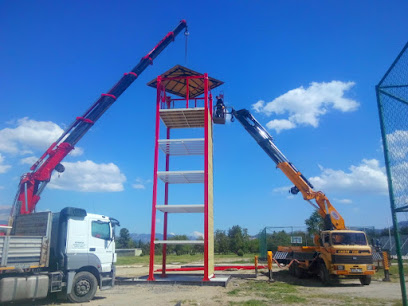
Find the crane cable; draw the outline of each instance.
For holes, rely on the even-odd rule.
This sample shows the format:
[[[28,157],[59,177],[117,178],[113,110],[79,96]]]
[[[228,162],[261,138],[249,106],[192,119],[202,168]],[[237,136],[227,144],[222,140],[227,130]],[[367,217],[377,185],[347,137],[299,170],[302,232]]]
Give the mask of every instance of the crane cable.
[[[188,30],[187,26],[184,33],[185,37],[185,65],[187,65],[187,56],[188,52],[187,54],[188,48],[188,37],[190,34],[188,31]]]

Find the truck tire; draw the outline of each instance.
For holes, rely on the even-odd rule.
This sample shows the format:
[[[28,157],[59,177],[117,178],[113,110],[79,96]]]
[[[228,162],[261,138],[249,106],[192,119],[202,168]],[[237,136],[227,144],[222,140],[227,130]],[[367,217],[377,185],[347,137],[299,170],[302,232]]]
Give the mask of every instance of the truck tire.
[[[371,275],[366,275],[361,277],[360,278],[360,283],[363,285],[370,285],[371,281]]]
[[[292,263],[289,268],[289,271],[290,275],[295,276],[295,262],[292,262]]]
[[[95,295],[97,288],[97,280],[92,273],[85,271],[77,273],[74,277],[71,293],[67,295],[69,301],[76,303],[88,302],[88,301],[92,300]]]
[[[319,268],[319,274],[318,274],[321,281],[322,281],[323,285],[327,286],[331,284],[331,282],[329,272],[326,267],[325,263],[320,263]]]
[[[300,268],[299,264],[296,262],[294,266],[294,274],[297,278],[301,279],[306,277],[306,271],[305,273],[304,269]]]

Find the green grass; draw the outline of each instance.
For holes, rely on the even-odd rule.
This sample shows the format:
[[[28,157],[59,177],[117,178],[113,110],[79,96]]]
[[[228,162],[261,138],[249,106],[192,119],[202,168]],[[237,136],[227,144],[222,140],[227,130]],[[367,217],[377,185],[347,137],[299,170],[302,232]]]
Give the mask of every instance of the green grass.
[[[390,278],[391,282],[399,282],[399,271],[398,264],[396,260],[393,260],[389,270],[390,274]],[[404,261],[404,269],[405,280],[407,280],[408,278],[408,265],[405,265],[407,262],[408,261]],[[377,271],[376,276],[379,278],[383,278],[384,276],[384,270],[381,268]]]
[[[216,254],[215,257],[215,264],[226,263],[226,264],[231,263],[253,264],[254,260],[254,254],[246,254],[243,256],[238,256],[234,254],[230,254],[226,255]],[[203,262],[203,254],[196,254],[194,255],[186,254],[184,255],[167,255],[167,264],[185,264],[195,262]],[[136,265],[134,264],[148,265],[149,263],[150,257],[145,255],[146,256],[132,256],[118,257],[116,265]],[[162,259],[162,255],[155,255],[155,263],[161,263]]]
[[[265,306],[270,304],[268,302],[268,304],[264,302],[265,301],[251,299],[243,302],[229,302],[229,305],[235,305],[252,306]]]
[[[346,295],[338,294],[319,294],[315,295],[311,295],[307,297],[309,301],[313,301],[313,299],[326,300],[330,300],[341,301],[341,304],[347,306],[352,306],[359,305],[363,306],[374,305],[383,305],[388,304],[393,301],[391,301],[386,299],[376,298],[355,297],[351,297]],[[394,305],[399,305],[399,301],[396,301]]]
[[[249,281],[232,290],[227,293],[230,297],[241,297],[246,296],[259,298],[257,299],[252,299],[245,302],[250,304],[246,304],[231,302],[231,305],[264,305],[264,301],[274,301],[274,303],[283,304],[288,304],[305,303],[307,299],[299,295],[297,290],[295,286],[293,285],[280,282],[271,283],[264,281]]]

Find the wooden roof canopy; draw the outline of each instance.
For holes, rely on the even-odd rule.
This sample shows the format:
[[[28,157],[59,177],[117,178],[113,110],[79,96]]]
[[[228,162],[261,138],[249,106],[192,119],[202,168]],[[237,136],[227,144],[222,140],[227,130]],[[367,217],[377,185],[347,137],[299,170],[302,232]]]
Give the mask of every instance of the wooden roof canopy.
[[[187,86],[186,78],[181,77],[201,76],[205,75],[204,74],[196,72],[188,68],[184,67],[180,65],[177,65],[172,68],[161,75],[162,78],[176,78],[178,79],[163,80],[162,83],[165,87],[165,91],[183,98],[186,98]],[[199,96],[204,93],[204,78],[194,78],[189,80],[189,98],[194,98]],[[211,90],[225,83],[213,78],[209,77],[209,89]],[[153,80],[146,84],[152,88],[157,88],[157,78]]]

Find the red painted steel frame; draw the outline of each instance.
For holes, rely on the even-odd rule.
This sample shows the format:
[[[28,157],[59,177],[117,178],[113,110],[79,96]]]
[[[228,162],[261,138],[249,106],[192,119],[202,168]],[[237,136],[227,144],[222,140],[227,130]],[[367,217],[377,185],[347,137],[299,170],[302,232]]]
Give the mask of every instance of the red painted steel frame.
[[[240,270],[253,270],[257,268],[255,266],[247,265],[243,265],[241,266],[218,266],[214,267],[215,272],[216,271],[221,271],[233,269]],[[183,268],[177,268],[167,269],[168,272],[175,272],[194,271],[203,271],[205,267],[187,267]],[[266,265],[258,265],[258,269],[265,269],[269,267]],[[161,270],[162,269],[158,269],[154,272],[160,272]]]
[[[148,281],[154,281],[154,262],[156,219],[157,191],[158,177],[157,177],[159,153],[159,147],[158,142],[160,134],[159,132],[160,126],[160,108],[171,108],[172,101],[174,109],[174,101],[179,101],[186,100],[186,108],[189,108],[189,89],[186,90],[186,99],[180,99],[178,98],[166,100],[166,94],[165,89],[162,85],[163,80],[178,79],[186,79],[187,86],[189,83],[189,79],[195,79],[200,78],[204,79],[204,97],[191,99],[197,104],[197,100],[204,100],[205,115],[204,120],[204,139],[205,137],[204,146],[204,206],[204,267],[200,269],[204,271],[203,281],[209,281],[212,275],[209,275],[208,255],[209,251],[208,231],[209,229],[209,212],[208,201],[209,197],[208,190],[208,179],[209,169],[208,165],[209,159],[209,141],[208,137],[213,137],[209,133],[209,119],[212,118],[212,96],[209,90],[209,81],[207,72],[202,76],[163,78],[158,75],[157,82],[156,127],[155,140],[154,172],[153,187],[152,214],[151,237],[150,253],[149,274]],[[162,248],[163,252],[162,269],[156,270],[162,272],[162,277],[166,277],[166,271],[176,271],[172,269],[166,269],[166,254],[167,246],[165,243]],[[163,240],[167,240],[168,213],[164,213]],[[165,182],[165,189],[164,204],[168,205],[169,184]],[[166,154],[166,171],[169,171],[169,154]],[[167,139],[170,139],[170,129],[167,127]]]
[[[166,277],[166,260],[167,244],[163,244],[162,253],[162,277]],[[167,240],[167,224],[168,214],[166,211],[164,214],[163,235],[163,240]],[[164,204],[168,206],[168,192],[169,184],[165,182],[165,193]],[[166,153],[166,171],[169,171],[169,164],[170,160],[169,159],[170,155]],[[170,128],[167,128],[167,139],[170,139]]]
[[[157,92],[156,115],[156,120],[155,125],[156,129],[155,134],[155,143],[154,166],[153,190],[152,209],[152,217],[151,230],[150,249],[150,253],[149,274],[148,281],[154,281],[154,264],[155,242],[154,244],[155,238],[156,215],[157,193],[157,176],[158,166],[159,148],[158,139],[159,141],[160,121],[160,112],[161,90],[162,87],[161,82],[161,78],[162,77],[158,76],[157,81]]]
[[[203,281],[209,281],[208,264],[208,246],[209,248],[208,235],[208,201],[209,197],[208,196],[208,167],[209,157],[208,150],[209,148],[208,137],[212,136],[208,134],[208,129],[209,131],[208,120],[209,113],[208,108],[208,75],[206,72],[204,75],[204,95],[205,113],[204,117],[205,135],[204,140],[205,138],[204,153],[204,274]]]

